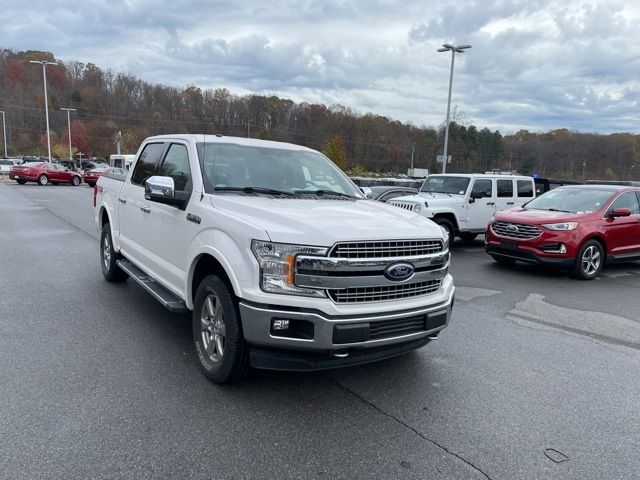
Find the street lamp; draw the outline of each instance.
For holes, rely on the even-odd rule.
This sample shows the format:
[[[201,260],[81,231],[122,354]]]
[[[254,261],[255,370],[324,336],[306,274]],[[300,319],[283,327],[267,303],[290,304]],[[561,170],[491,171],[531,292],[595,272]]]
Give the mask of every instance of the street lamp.
[[[60,108],[60,110],[65,111],[67,112],[68,122],[68,131],[69,151],[69,159],[73,161],[72,152],[71,129],[70,126],[70,112],[72,111],[76,111],[76,109],[72,108],[68,108],[64,107],[66,108]]]
[[[2,112],[3,130],[4,152],[4,158],[7,158],[7,145],[6,130],[5,117],[5,113],[4,111],[0,111],[1,114]]]
[[[450,77],[448,97],[445,133],[442,174],[446,173],[447,156],[450,115],[450,109],[454,66],[455,54],[458,53],[463,53],[465,49],[471,48],[471,45],[466,45],[456,46],[449,44],[443,44],[442,48],[437,49],[438,52],[442,52],[451,51],[451,62]]]
[[[52,161],[51,154],[50,130],[49,125],[48,104],[47,93],[46,70],[46,65],[59,65],[55,62],[31,60],[30,63],[36,63],[42,65],[43,72],[44,94],[45,109],[47,132],[48,156],[49,163]]]

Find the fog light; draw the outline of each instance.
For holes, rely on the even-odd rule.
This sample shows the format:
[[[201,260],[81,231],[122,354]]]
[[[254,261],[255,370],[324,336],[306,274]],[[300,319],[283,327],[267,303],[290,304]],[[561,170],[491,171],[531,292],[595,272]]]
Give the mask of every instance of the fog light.
[[[567,251],[566,246],[563,244],[561,244],[561,245],[558,252],[561,254],[565,254]]]
[[[281,331],[288,330],[289,328],[289,320],[285,319],[273,319],[272,322],[272,330],[275,331]]]

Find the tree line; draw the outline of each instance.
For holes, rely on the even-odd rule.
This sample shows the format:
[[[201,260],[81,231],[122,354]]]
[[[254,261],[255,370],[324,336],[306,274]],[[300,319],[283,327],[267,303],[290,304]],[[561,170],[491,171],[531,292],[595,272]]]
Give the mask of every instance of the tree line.
[[[144,81],[131,74],[104,70],[92,63],[69,61],[46,67],[53,155],[64,158],[69,156],[66,112],[59,110],[65,106],[78,109],[72,113],[71,132],[73,151],[105,158],[114,152],[119,131],[123,153],[134,153],[143,139],[151,135],[171,133],[196,133],[219,134],[277,140],[303,145],[325,152],[343,169],[359,171],[406,172],[413,158],[414,167],[439,171],[435,156],[443,152],[444,125],[434,127],[401,122],[373,113],[360,113],[346,106],[316,104],[264,95],[233,95],[227,88],[205,89],[192,85],[182,89]],[[634,169],[640,169],[640,136],[627,133],[607,135],[577,132],[561,129],[537,134],[525,130],[509,135],[468,124],[458,115],[454,115],[449,136],[450,172],[464,172],[512,169],[527,174],[536,172],[546,177],[616,179],[640,176]],[[0,55],[0,110],[6,111],[7,141],[10,155],[47,155],[42,68],[29,60],[57,61],[52,53],[41,51],[16,51],[3,48]]]

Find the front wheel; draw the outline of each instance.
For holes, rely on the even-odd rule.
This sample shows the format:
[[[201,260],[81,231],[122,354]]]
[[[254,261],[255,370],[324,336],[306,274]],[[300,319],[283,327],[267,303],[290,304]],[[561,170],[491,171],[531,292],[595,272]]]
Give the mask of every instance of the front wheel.
[[[434,222],[443,228],[447,230],[449,239],[445,247],[449,249],[453,243],[455,234],[455,230],[452,223],[448,219],[444,218],[435,217]]]
[[[38,181],[39,185],[44,186],[46,186],[49,182],[49,180],[47,176],[43,174],[38,177]]]
[[[588,240],[581,247],[571,272],[572,276],[575,278],[583,280],[592,280],[600,273],[604,265],[605,259],[604,251],[602,245],[597,240]]]
[[[195,297],[192,322],[194,344],[199,364],[205,376],[215,383],[227,383],[241,378],[247,371],[249,366],[248,347],[243,337],[241,323],[236,300],[229,287],[216,275],[211,275],[204,278],[199,286]]]
[[[76,176],[74,176],[71,181],[71,184],[74,186],[78,186],[80,183],[80,178]]]
[[[128,278],[128,274],[118,267],[116,261],[122,257],[114,251],[110,227],[109,223],[105,223],[102,228],[100,244],[100,256],[102,273],[105,279],[110,282],[123,282]]]

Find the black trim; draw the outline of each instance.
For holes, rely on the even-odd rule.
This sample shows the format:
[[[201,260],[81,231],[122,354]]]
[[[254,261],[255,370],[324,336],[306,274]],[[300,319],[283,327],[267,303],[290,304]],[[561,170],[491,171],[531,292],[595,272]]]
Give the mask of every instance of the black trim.
[[[330,369],[363,364],[385,359],[400,355],[422,347],[430,342],[429,337],[399,344],[363,349],[344,349],[344,353],[350,353],[345,357],[334,357],[330,352],[322,353],[312,353],[272,349],[250,345],[250,363],[255,368],[262,369],[292,371],[306,371]]]
[[[197,224],[200,224],[201,222],[201,217],[191,213],[187,213],[186,218],[187,220]]]
[[[489,245],[484,249],[489,255],[494,256],[541,265],[558,267],[561,268],[570,268],[575,262],[575,258],[556,258],[539,256],[532,252],[523,250],[511,250]]]
[[[612,263],[617,263],[631,261],[636,260],[640,260],[640,251],[638,252],[633,252],[621,254],[611,255],[607,255],[607,264]]]

